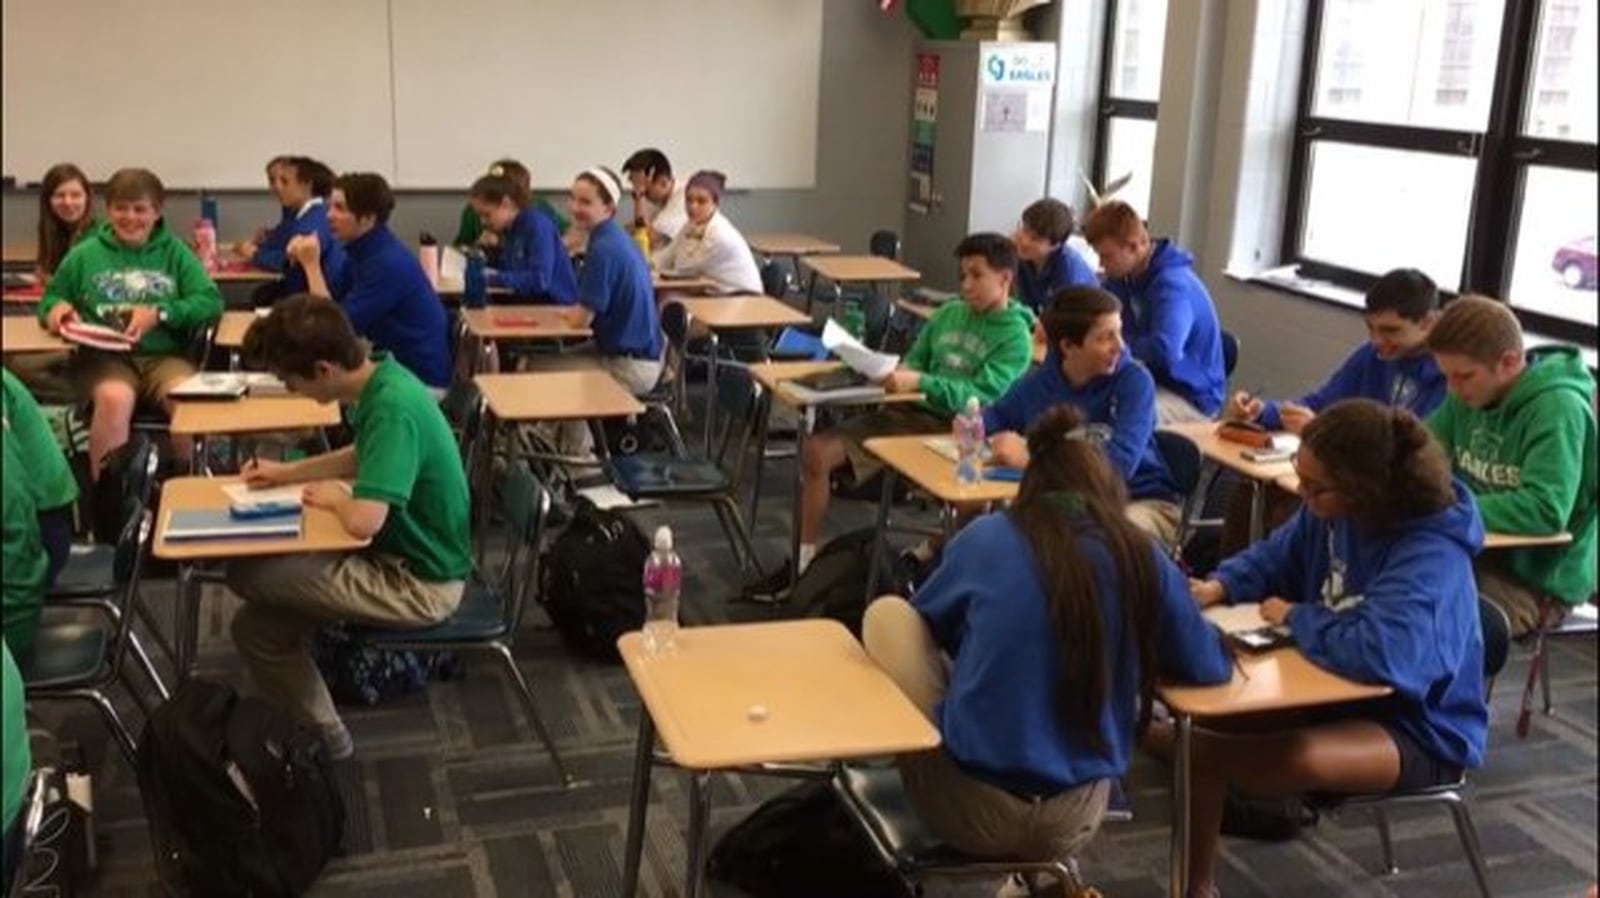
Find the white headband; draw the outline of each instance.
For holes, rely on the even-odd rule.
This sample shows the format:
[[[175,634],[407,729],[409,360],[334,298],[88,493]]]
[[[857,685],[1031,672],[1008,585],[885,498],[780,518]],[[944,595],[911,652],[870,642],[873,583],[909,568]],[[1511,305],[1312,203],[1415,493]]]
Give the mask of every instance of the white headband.
[[[621,185],[616,175],[600,167],[592,167],[583,174],[595,180],[600,186],[602,191],[607,194],[607,200],[614,205],[619,204],[622,194]]]

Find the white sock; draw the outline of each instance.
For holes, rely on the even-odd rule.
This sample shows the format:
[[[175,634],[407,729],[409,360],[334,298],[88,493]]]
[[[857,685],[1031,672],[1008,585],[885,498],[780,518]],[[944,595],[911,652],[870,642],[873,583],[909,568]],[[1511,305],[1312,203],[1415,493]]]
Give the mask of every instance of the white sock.
[[[911,555],[920,563],[925,564],[933,559],[934,555],[934,550],[931,539],[924,539],[909,550]]]
[[[797,562],[797,568],[799,573],[803,573],[807,569],[817,553],[817,546],[814,542],[809,544],[803,543],[799,546]]]

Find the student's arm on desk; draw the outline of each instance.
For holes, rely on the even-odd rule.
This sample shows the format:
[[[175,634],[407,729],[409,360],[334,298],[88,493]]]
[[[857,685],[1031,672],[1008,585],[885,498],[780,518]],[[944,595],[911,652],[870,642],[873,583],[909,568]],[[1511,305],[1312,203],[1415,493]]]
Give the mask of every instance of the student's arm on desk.
[[[1525,412],[1536,421],[1538,429],[1526,445],[1520,471],[1520,486],[1514,489],[1478,494],[1476,498],[1485,529],[1491,532],[1525,535],[1544,535],[1563,532],[1577,500],[1587,408],[1575,393],[1552,392],[1531,401],[1538,406]]]
[[[360,539],[371,539],[380,531],[386,521],[390,506],[387,502],[353,497],[350,487],[341,481],[329,480],[312,483],[305,488],[304,500],[307,505],[333,512],[339,519],[344,531]]]
[[[346,447],[335,451],[314,456],[291,463],[258,460],[249,462],[242,467],[241,474],[246,484],[253,489],[265,488],[316,481],[349,479],[356,475],[357,467],[354,447]]]
[[[1293,602],[1299,595],[1298,585],[1303,578],[1302,568],[1308,540],[1315,538],[1311,531],[1319,525],[1302,509],[1291,520],[1245,550],[1224,561],[1211,577],[1225,588],[1227,603],[1255,602],[1269,596],[1281,596]]]
[[[962,377],[927,373],[933,362],[931,345],[919,356],[916,348],[924,345],[920,335],[911,355],[902,365],[922,373],[916,388],[925,395],[928,404],[953,414],[962,411],[968,399],[975,396],[982,402],[990,402],[999,397],[1024,374],[1031,362],[1032,342],[1027,331],[1019,331],[1013,338],[995,347],[969,377]]]

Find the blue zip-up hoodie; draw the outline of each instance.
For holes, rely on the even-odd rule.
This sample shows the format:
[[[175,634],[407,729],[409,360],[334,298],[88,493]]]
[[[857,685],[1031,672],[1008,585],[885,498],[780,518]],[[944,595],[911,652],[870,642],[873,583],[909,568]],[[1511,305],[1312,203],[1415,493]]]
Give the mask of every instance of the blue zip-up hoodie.
[[[1443,400],[1446,394],[1446,383],[1432,354],[1425,351],[1417,356],[1386,361],[1379,358],[1370,343],[1365,343],[1349,356],[1322,385],[1298,401],[1318,414],[1327,406],[1347,398],[1367,398],[1393,407],[1407,409],[1420,418],[1426,418]],[[1278,402],[1269,401],[1264,403],[1258,423],[1270,430],[1282,428]]]
[[[288,240],[293,234],[292,230],[297,210],[289,206],[282,206],[280,220],[268,232],[264,239],[257,244],[256,250],[249,261],[254,267],[269,271],[282,271],[287,262],[286,249]]]
[[[345,245],[347,262],[339,280],[329,284],[333,297],[343,307],[357,333],[370,339],[376,349],[389,352],[424,383],[437,388],[447,387],[452,378],[446,314],[441,301],[428,281],[417,258],[384,223]]]
[[[1222,563],[1214,577],[1225,586],[1229,602],[1254,602],[1274,595],[1296,604],[1287,618],[1297,646],[1315,664],[1354,681],[1392,686],[1394,693],[1384,701],[1387,719],[1410,735],[1438,761],[1469,770],[1482,764],[1488,715],[1484,698],[1482,639],[1472,558],[1481,548],[1485,533],[1477,509],[1464,484],[1455,483],[1456,503],[1437,513],[1407,521],[1384,533],[1367,532],[1346,520],[1326,522],[1302,508],[1267,539]],[[1325,591],[1340,611],[1324,602]]]
[[[1121,777],[1126,770],[1136,721],[1139,684],[1137,653],[1126,632],[1114,563],[1091,521],[1078,523],[1078,545],[1094,575],[1111,671],[1099,729],[1109,754],[1097,754],[1082,733],[1066,725],[1059,715],[1060,656],[1074,647],[1058,645],[1037,562],[1026,539],[1006,513],[986,514],[962,530],[947,546],[941,562],[912,600],[939,646],[954,659],[947,691],[934,713],[945,751],[970,775],[1018,794],[1049,795],[1097,780]],[[1150,549],[1158,571],[1161,612],[1157,648],[1163,680],[1206,685],[1228,681],[1232,663],[1217,631],[1202,619],[1182,572],[1152,543]]]
[[[1122,301],[1124,333],[1133,355],[1148,367],[1158,383],[1183,397],[1203,413],[1214,416],[1221,408],[1226,384],[1219,320],[1207,289],[1193,269],[1193,257],[1166,239],[1156,240],[1146,270],[1130,278],[1108,279],[1103,286]]]
[[[592,327],[594,342],[601,355],[655,360],[662,357],[663,342],[649,270],[640,249],[612,218],[591,230],[579,287],[579,302],[594,313]]]
[[[328,226],[326,203],[318,200],[310,203],[301,211],[286,210],[288,217],[274,231],[272,248],[265,242],[259,246],[251,262],[256,268],[283,273],[282,295],[305,292],[308,288],[307,277],[302,267],[288,259],[285,249],[289,240],[296,236],[309,235],[317,237],[320,248],[320,264],[325,282],[331,286],[339,280],[346,264],[345,250],[332,236]]]
[[[1099,444],[1128,487],[1131,498],[1174,500],[1179,493],[1156,447],[1155,383],[1146,368],[1125,351],[1114,372],[1094,379],[1081,388],[1074,388],[1063,373],[1059,354],[1051,353],[1044,362],[1010,388],[1005,395],[984,411],[985,433],[1013,432],[1024,433],[1047,409],[1062,403],[1076,406],[1083,415],[1087,435]]]
[[[528,207],[518,214],[501,242],[497,269],[488,272],[488,285],[510,289],[517,300],[572,306],[577,300],[577,283],[571,262],[555,222],[548,215]]]
[[[1016,283],[1020,300],[1036,314],[1042,314],[1049,306],[1053,297],[1060,289],[1070,286],[1084,286],[1099,287],[1100,281],[1094,270],[1080,254],[1064,242],[1049,255],[1039,267],[1027,262],[1019,262]]]

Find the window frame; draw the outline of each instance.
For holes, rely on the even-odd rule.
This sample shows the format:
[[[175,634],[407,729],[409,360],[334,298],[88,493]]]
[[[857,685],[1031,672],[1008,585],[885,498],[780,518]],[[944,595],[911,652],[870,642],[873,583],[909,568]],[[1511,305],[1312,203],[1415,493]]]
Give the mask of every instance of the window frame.
[[[1108,178],[1109,146],[1112,119],[1142,120],[1153,122],[1157,120],[1159,101],[1123,98],[1112,95],[1119,0],[1105,0],[1104,21],[1102,32],[1095,133],[1090,176],[1097,191],[1104,186]],[[1149,215],[1147,208],[1142,214]]]
[[[1297,266],[1301,276],[1325,280],[1363,291],[1375,283],[1380,273],[1360,271],[1327,260],[1309,257],[1302,251],[1310,192],[1310,164],[1314,144],[1325,141],[1474,158],[1477,166],[1464,246],[1461,284],[1439,286],[1447,292],[1476,292],[1506,298],[1513,273],[1525,178],[1533,166],[1600,173],[1600,151],[1596,144],[1524,135],[1521,130],[1535,80],[1536,46],[1544,0],[1505,0],[1488,115],[1483,132],[1338,119],[1314,115],[1320,46],[1327,0],[1309,0],[1289,173],[1288,194],[1280,258]],[[1596,346],[1596,330],[1584,323],[1511,305],[1526,329],[1589,347]]]

